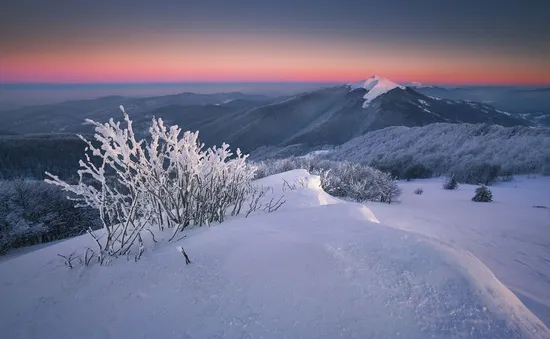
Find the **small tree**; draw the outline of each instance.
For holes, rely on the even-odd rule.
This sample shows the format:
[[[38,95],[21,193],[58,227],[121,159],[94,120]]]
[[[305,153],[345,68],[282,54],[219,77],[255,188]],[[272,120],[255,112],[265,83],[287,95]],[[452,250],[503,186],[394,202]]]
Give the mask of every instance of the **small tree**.
[[[458,183],[454,176],[451,176],[449,180],[448,181],[444,183],[443,188],[447,190],[454,190],[458,188]]]
[[[492,193],[484,184],[476,189],[474,197],[473,196],[472,201],[479,202],[491,202],[492,200]]]

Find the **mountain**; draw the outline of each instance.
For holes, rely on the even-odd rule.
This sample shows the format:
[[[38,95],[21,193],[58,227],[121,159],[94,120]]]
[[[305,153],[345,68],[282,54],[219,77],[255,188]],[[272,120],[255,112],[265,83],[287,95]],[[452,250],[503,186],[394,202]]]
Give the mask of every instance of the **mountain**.
[[[371,102],[378,97],[392,90],[397,88],[401,89],[405,89],[405,87],[397,84],[389,80],[375,75],[365,80],[347,85],[353,90],[360,88],[364,89],[368,92],[364,96],[365,101],[363,104],[363,108],[368,107]]]
[[[362,81],[317,90],[292,96],[273,99],[262,96],[237,93],[201,94],[187,93],[167,96],[144,98],[106,97],[93,100],[72,101],[51,105],[29,107],[0,113],[0,123],[4,130],[20,134],[31,133],[92,133],[90,126],[82,124],[85,118],[101,121],[119,117],[118,106],[123,104],[134,120],[134,129],[145,133],[153,116],[161,117],[169,124],[177,124],[185,129],[200,131],[201,141],[209,145],[227,142],[248,152],[264,146],[281,147],[298,144],[306,148],[342,144],[367,132],[391,126],[423,126],[437,122],[458,123],[485,123],[506,126],[529,125],[527,121],[483,103],[434,98],[421,93],[415,89],[401,85],[379,76],[373,76]]]
[[[223,106],[231,110],[235,110],[253,107],[261,103],[273,100],[267,96],[234,92],[229,93],[200,94],[194,93],[185,93],[153,97],[138,98],[118,96],[110,96],[93,99],[68,101],[54,104],[31,106],[10,110],[0,111],[0,125],[4,131],[18,134],[51,133],[69,132],[76,133],[84,133],[92,131],[88,126],[83,125],[84,119],[89,118],[100,121],[106,121],[112,117],[116,118],[120,116],[119,105],[124,105],[134,118],[140,118],[147,117],[149,121],[156,110],[172,106],[176,112],[178,107],[197,107],[198,113],[202,113],[204,106],[209,106],[213,112],[220,111],[213,106]]]
[[[213,133],[217,136],[216,143],[222,138],[248,151],[264,146],[286,146],[296,144],[301,144],[311,147],[326,145],[338,145],[367,132],[391,126],[422,126],[438,122],[461,123],[485,123],[505,126],[530,125],[526,120],[514,117],[489,105],[480,103],[454,100],[440,100],[426,96],[411,88],[396,84],[387,79],[374,76],[363,81],[301,94],[284,100],[257,107],[241,114],[224,116],[221,124],[223,130],[216,126],[220,121],[205,125],[201,131],[206,138],[210,137],[209,133]]]
[[[536,126],[546,127],[550,127],[550,87],[533,88],[506,86],[474,86],[451,88],[447,88],[431,86],[413,87],[419,92],[425,95],[437,98],[456,100],[463,100],[481,102],[492,106],[500,110],[511,112],[517,117],[529,120]]]

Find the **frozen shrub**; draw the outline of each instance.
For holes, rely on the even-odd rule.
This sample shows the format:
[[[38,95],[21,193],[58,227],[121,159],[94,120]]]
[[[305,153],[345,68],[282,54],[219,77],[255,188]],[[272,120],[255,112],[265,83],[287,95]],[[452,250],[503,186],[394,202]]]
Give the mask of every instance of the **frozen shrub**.
[[[70,184],[49,173],[46,182],[58,186],[74,195],[73,199],[79,202],[79,206],[87,206],[98,210],[104,233],[98,234],[91,229],[87,230],[98,246],[98,259],[102,264],[111,257],[133,254],[138,259],[143,251],[142,233],[149,230],[150,224],[158,225],[159,229],[172,228],[171,240],[181,231],[190,225],[201,225],[224,221],[227,214],[235,215],[240,213],[243,203],[251,193],[250,184],[256,170],[246,162],[247,156],[242,154],[239,149],[233,154],[227,144],[206,149],[198,140],[198,132],[184,132],[177,126],[166,126],[161,119],[153,119],[147,140],[137,139],[132,126],[132,121],[121,105],[124,120],[123,124],[111,120],[103,124],[90,120],[86,121],[95,126],[94,143],[79,135],[86,144],[85,161],[80,160],[79,180],[77,184]]]
[[[475,194],[473,198],[472,197],[472,201],[479,202],[491,202],[492,200],[492,192],[484,185],[482,185],[475,190]]]
[[[443,188],[447,190],[454,190],[458,188],[458,182],[453,175],[443,184]]]
[[[398,199],[402,192],[395,181],[390,174],[382,172],[378,170],[368,166],[346,162],[332,162],[322,161],[317,164],[313,163],[314,170],[313,173],[320,174],[322,187],[329,194],[339,197],[347,197],[359,202],[366,201],[373,201],[389,203],[394,202]],[[324,166],[319,169],[319,165]]]
[[[418,188],[414,190],[414,194],[419,195],[423,194],[423,190],[422,188]]]
[[[317,159],[291,158],[271,160],[255,164],[261,174],[257,177],[267,176],[295,169],[305,169],[314,174],[320,175],[322,188],[328,193],[334,196],[350,198],[357,201],[373,201],[390,203],[396,201],[402,193],[392,175],[381,171],[366,165],[342,161],[336,161]],[[290,184],[285,188],[291,188],[292,184]]]

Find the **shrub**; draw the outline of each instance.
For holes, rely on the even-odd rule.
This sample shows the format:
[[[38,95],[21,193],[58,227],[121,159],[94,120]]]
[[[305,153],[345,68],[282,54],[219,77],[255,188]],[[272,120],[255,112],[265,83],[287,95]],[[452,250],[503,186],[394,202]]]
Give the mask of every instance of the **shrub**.
[[[414,194],[419,195],[423,194],[423,190],[422,188],[418,188],[414,190]]]
[[[320,175],[322,188],[328,193],[334,196],[341,197],[346,197],[360,202],[369,200],[371,201],[391,203],[396,201],[402,193],[396,182],[391,175],[366,165],[348,162],[342,162],[327,160],[295,158],[282,159],[265,161],[257,164],[256,165],[260,174],[255,177],[260,177],[279,173],[294,169],[305,169],[314,174]],[[285,187],[290,188],[291,184]]]
[[[443,184],[443,188],[447,190],[454,190],[458,188],[458,182],[453,175]]]
[[[347,197],[360,202],[367,201],[372,201],[389,203],[394,202],[398,199],[402,192],[395,181],[390,174],[382,172],[369,166],[346,162],[323,161],[312,162],[313,173],[321,175],[321,180],[322,188],[329,194],[339,197]]]
[[[476,188],[474,198],[473,196],[472,201],[479,202],[491,202],[492,200],[492,192],[485,185],[479,186],[481,187]]]
[[[87,145],[85,157],[86,161],[80,161],[79,180],[77,184],[70,184],[49,173],[46,182],[56,185],[73,194],[81,206],[87,206],[98,210],[104,233],[100,235],[88,230],[98,246],[98,259],[101,264],[110,262],[110,258],[134,253],[138,259],[143,251],[142,233],[155,223],[161,231],[166,227],[172,229],[171,241],[181,231],[190,225],[208,225],[214,222],[223,222],[227,214],[235,215],[240,213],[243,203],[250,197],[255,168],[246,162],[247,156],[242,154],[238,148],[234,155],[227,144],[206,149],[198,142],[198,132],[182,132],[178,126],[167,127],[161,119],[153,119],[148,141],[136,139],[129,116],[121,105],[124,120],[123,127],[112,119],[105,125],[91,120],[86,121],[95,126],[95,144],[80,136]],[[95,166],[92,159],[100,159],[100,166]],[[133,246],[139,242],[139,249]]]

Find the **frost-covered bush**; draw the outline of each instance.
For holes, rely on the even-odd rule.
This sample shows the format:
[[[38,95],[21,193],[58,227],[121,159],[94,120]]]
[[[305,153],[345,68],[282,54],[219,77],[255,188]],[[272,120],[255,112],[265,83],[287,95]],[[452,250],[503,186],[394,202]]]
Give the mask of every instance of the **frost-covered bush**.
[[[396,201],[402,193],[396,182],[389,173],[385,173],[371,167],[363,165],[346,162],[335,162],[324,168],[320,168],[314,169],[314,174],[316,171],[321,174],[321,183],[324,190],[331,195],[338,197],[347,197],[359,202],[368,201],[373,201],[390,203]],[[320,172],[324,169],[327,172]]]
[[[473,196],[472,201],[479,202],[491,202],[492,200],[492,192],[485,185],[479,186],[481,187],[476,188],[474,198]]]
[[[446,179],[448,180],[443,184],[443,188],[447,190],[454,190],[458,188],[458,182],[454,176],[449,177],[451,178]]]
[[[242,154],[239,149],[233,154],[227,144],[206,149],[198,140],[198,132],[184,132],[177,126],[166,126],[161,119],[153,119],[148,139],[137,139],[129,116],[121,105],[124,118],[123,124],[112,119],[107,123],[102,124],[91,120],[86,121],[95,127],[94,143],[79,136],[87,145],[84,161],[80,160],[79,180],[77,184],[70,184],[49,173],[46,181],[72,193],[79,206],[87,206],[98,210],[103,228],[103,234],[88,230],[98,246],[98,257],[101,264],[109,257],[128,255],[132,252],[141,255],[143,249],[142,232],[149,231],[150,225],[158,225],[159,229],[172,228],[171,240],[181,231],[190,225],[201,225],[224,221],[227,214],[237,215],[251,191],[251,184],[256,168],[246,163],[247,156]]]
[[[401,191],[391,174],[380,171],[369,166],[349,162],[298,158],[286,158],[282,159],[266,161],[256,164],[261,176],[271,175],[295,169],[305,169],[314,174],[320,175],[321,179],[321,185],[326,192],[334,196],[350,198],[357,201],[374,201],[391,203],[396,200],[401,195]]]
[[[66,199],[66,194],[57,188],[40,181],[19,179],[11,181],[0,181],[0,255],[12,248],[47,242],[81,234],[88,228],[96,229],[101,226],[97,213],[90,209],[77,209],[72,202]]]

